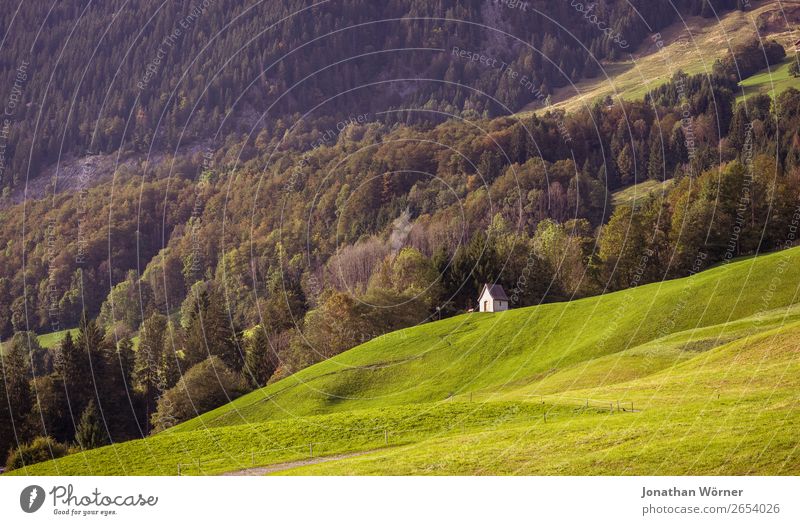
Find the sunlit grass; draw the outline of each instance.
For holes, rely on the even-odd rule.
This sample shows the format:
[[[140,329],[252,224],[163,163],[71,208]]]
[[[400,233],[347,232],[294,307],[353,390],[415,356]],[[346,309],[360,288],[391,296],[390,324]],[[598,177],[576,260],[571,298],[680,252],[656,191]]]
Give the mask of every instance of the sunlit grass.
[[[39,475],[146,475],[211,474],[263,465],[352,451],[394,447],[446,435],[460,434],[478,429],[495,428],[514,423],[544,424],[544,412],[548,413],[549,422],[565,418],[590,417],[594,412],[566,406],[553,406],[536,403],[469,403],[448,402],[444,403],[350,412],[330,415],[177,433],[166,432],[148,439],[133,441],[73,455],[12,472],[16,474]]]
[[[744,80],[739,84],[743,91],[738,93],[737,103],[756,94],[767,94],[774,98],[790,88],[800,89],[800,78],[791,76],[789,70],[792,63],[799,59],[795,53],[790,52],[784,61],[780,64],[765,70]]]
[[[796,432],[800,419],[796,406],[800,384],[800,365],[797,342],[800,337],[800,326],[795,325],[765,333],[751,340],[741,340],[697,356],[674,367],[645,378],[609,388],[575,391],[571,395],[620,397],[638,400],[635,406],[646,406],[642,412],[597,414],[583,418],[556,419],[545,425],[510,424],[500,429],[432,439],[399,448],[335,462],[289,470],[290,474],[385,474],[400,475],[429,474],[470,475],[474,474],[669,475],[694,475],[797,474],[800,470],[800,437]]]

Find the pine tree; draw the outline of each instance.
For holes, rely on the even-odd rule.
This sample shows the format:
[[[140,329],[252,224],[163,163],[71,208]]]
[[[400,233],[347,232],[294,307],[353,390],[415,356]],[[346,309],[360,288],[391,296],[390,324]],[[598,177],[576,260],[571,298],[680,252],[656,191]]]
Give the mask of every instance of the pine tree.
[[[142,394],[145,416],[148,426],[151,413],[155,410],[157,398],[161,389],[160,384],[159,372],[162,366],[164,337],[167,324],[166,319],[163,315],[156,313],[145,320],[140,329],[140,340],[135,362],[134,375],[136,383]]]
[[[89,379],[90,375],[88,358],[75,345],[71,332],[67,331],[59,346],[55,362],[55,371],[63,380],[70,409],[74,417],[82,412],[92,395]]]
[[[138,397],[133,387],[133,378],[136,359],[132,341],[127,338],[123,338],[114,346],[112,342],[105,346],[109,349],[104,351],[104,371],[100,385],[100,401],[103,411],[106,415],[106,423],[111,436],[114,440],[121,440],[137,436],[138,430],[136,415],[139,406]]]
[[[649,179],[659,181],[664,180],[670,176],[666,171],[664,148],[670,143],[663,137],[657,124],[654,123],[650,133],[650,152],[648,162],[648,168],[647,175]]]
[[[32,372],[26,361],[23,348],[18,345],[8,345],[8,350],[4,353],[0,351],[0,360],[2,364],[0,372],[4,377],[4,389],[0,394],[5,397],[0,404],[6,404],[4,410],[8,410],[8,414],[3,418],[9,420],[9,427],[18,440],[23,440],[27,438],[24,423],[32,408],[32,397],[30,383],[32,376]]]
[[[160,387],[165,390],[173,387],[179,380],[181,376],[180,357],[175,347],[175,325],[170,321],[168,321],[166,330],[163,335],[163,347],[161,364],[159,372]]]
[[[96,390],[100,391],[99,384],[100,380],[103,376],[105,366],[104,357],[102,353],[103,337],[94,320],[90,320],[85,310],[82,315],[73,349],[62,350],[65,362],[65,381],[68,391],[72,413],[76,416],[84,411],[89,402],[96,398]],[[65,342],[69,345],[65,336]]]
[[[10,409],[10,405],[5,399],[4,402],[0,402],[0,461],[4,461],[9,451],[16,446],[16,442],[13,421],[12,413]],[[4,394],[7,390],[6,376],[4,368],[0,372],[0,393]]]
[[[201,292],[197,299],[187,330],[184,350],[188,368],[211,356],[219,356],[233,371],[240,371],[244,364],[243,356],[236,333],[224,308],[224,301],[218,292],[212,289]]]
[[[79,326],[79,331],[75,343],[80,352],[84,352],[92,358],[96,358],[102,351],[104,338],[94,319],[90,319],[84,311]]]
[[[208,308],[208,294],[206,290],[198,292],[192,291],[193,296],[191,297],[192,307],[185,325],[185,335],[183,343],[183,351],[185,359],[185,368],[188,369],[209,357],[203,323],[203,314]]]
[[[134,378],[136,354],[133,347],[133,343],[130,339],[126,338],[119,341],[117,345],[116,354],[115,358],[119,368],[119,373],[121,380],[121,386],[125,392],[132,391],[134,383]]]
[[[688,153],[685,136],[683,130],[682,125],[679,121],[673,128],[670,138],[670,165],[673,169],[678,166],[688,161]]]
[[[103,428],[97,408],[93,400],[89,402],[81,416],[79,424],[77,428],[75,437],[77,442],[83,450],[88,450],[100,447],[108,443],[107,435]]]
[[[632,151],[629,143],[626,143],[620,153],[617,159],[617,168],[621,185],[626,186],[634,182],[634,163]]]
[[[478,172],[485,182],[489,183],[495,180],[500,174],[501,168],[501,164],[495,154],[488,150],[483,152],[479,160],[478,168]]]
[[[279,364],[277,357],[271,347],[268,335],[266,331],[263,327],[259,326],[254,331],[252,335],[247,341],[245,345],[246,349],[245,366],[244,372],[246,378],[255,389],[264,386],[277,369]]]

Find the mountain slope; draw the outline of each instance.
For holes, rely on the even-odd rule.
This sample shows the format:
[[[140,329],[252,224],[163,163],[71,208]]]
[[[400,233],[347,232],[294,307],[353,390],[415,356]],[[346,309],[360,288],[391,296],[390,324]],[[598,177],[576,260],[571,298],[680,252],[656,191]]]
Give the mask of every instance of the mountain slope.
[[[246,5],[234,0],[150,3],[116,0],[87,4],[75,0],[50,5],[25,1],[15,9],[0,9],[0,24],[5,30],[0,68],[0,97],[23,96],[12,114],[15,128],[8,145],[8,170],[0,175],[0,188],[20,186],[66,154],[110,153],[124,146],[170,150],[178,145],[211,139],[223,128],[225,134],[250,127],[265,110],[273,120],[307,111],[347,116],[356,107],[361,112],[432,105],[457,111],[469,107],[495,114],[508,112],[486,98],[485,93],[514,110],[535,99],[533,91],[504,81],[499,69],[452,57],[452,47],[490,55],[529,75],[534,86],[562,86],[597,71],[597,61],[620,53],[607,34],[580,18],[569,4],[532,0],[524,13],[498,3],[467,0],[369,2],[362,0],[302,0],[257,2]],[[594,4],[599,15],[616,22],[630,43],[638,44],[650,28],[658,29],[679,18],[678,12],[699,14],[705,2],[698,0],[671,0],[676,10],[645,4],[634,7],[621,0],[603,0]],[[714,0],[716,10],[735,9],[736,0]],[[448,86],[453,81],[473,89]]]
[[[572,112],[591,105],[607,96],[629,100],[641,100],[651,90],[669,81],[672,76],[680,70],[691,75],[703,73],[710,75],[715,61],[724,57],[732,48],[752,38],[765,40],[774,39],[784,46],[791,57],[797,37],[795,27],[800,20],[800,2],[793,0],[767,0],[752,3],[752,10],[720,13],[716,19],[697,16],[686,16],[660,31],[654,31],[624,60],[604,63],[602,74],[556,90],[552,97],[552,107]],[[761,73],[753,80],[743,79],[741,92],[736,94],[742,97],[760,91],[764,92],[773,90],[778,95],[784,86],[764,86],[771,82],[783,82],[788,87],[794,85],[784,77],[788,65]]]

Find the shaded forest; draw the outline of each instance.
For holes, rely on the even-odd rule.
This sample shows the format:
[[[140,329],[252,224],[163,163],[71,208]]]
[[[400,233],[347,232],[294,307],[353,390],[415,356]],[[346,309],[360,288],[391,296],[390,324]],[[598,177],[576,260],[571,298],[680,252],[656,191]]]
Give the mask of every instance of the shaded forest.
[[[0,95],[11,111],[1,145],[4,151],[0,188],[14,188],[37,176],[42,168],[66,158],[130,148],[140,151],[172,150],[179,144],[218,138],[248,127],[265,114],[264,125],[279,134],[279,119],[309,112],[342,118],[351,114],[419,108],[481,118],[502,115],[543,99],[554,89],[600,73],[600,61],[627,56],[612,36],[583,21],[569,2],[530,1],[524,17],[498,3],[479,0],[394,0],[379,3],[362,0],[248,2],[213,0],[154,3],[147,2],[66,0],[55,3],[22,2],[17,10],[0,12],[0,26],[8,28],[0,61]],[[700,0],[642,1],[604,0],[594,3],[594,15],[613,24],[613,34],[624,35],[627,45],[633,49],[648,35],[688,14],[712,17],[728,9],[741,8],[738,0]],[[453,47],[486,55],[508,67],[496,67],[452,56]],[[408,123],[442,119],[432,111],[396,114]],[[507,69],[529,76],[527,83],[508,81]]]

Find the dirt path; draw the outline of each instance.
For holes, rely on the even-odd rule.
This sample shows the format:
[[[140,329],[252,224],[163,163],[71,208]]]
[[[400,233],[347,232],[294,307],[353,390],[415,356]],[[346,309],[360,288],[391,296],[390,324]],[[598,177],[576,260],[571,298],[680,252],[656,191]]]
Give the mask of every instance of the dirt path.
[[[360,451],[360,452],[341,454],[301,460],[270,465],[223,473],[222,476],[259,476],[291,469],[304,466],[328,462],[364,455],[375,451]]]

